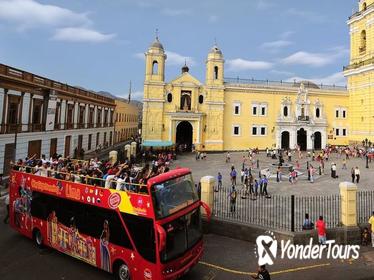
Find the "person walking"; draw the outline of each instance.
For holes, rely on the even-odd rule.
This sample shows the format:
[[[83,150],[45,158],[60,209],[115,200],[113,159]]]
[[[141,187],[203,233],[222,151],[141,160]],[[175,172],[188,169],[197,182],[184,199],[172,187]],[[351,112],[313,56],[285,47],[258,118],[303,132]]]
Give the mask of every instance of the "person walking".
[[[226,157],[226,163],[229,163],[231,158],[230,152],[227,152]]]
[[[374,249],[374,211],[373,211],[371,216],[368,222],[371,226],[371,238],[372,246]]]
[[[217,183],[217,188],[216,192],[220,191],[220,190],[222,187],[222,175],[219,171],[217,177],[218,185]]]
[[[347,160],[344,158],[343,157],[342,164],[342,168],[343,170],[347,170],[347,165],[346,167]]]
[[[265,197],[269,197],[267,190],[268,182],[268,180],[266,176],[267,175],[263,175],[261,186],[263,187],[262,192],[262,193]]]
[[[241,171],[241,184],[244,184],[244,179],[245,173],[243,168]]]
[[[233,167],[232,165],[230,174],[231,180],[232,185],[236,186],[236,181],[237,173],[234,166]]]
[[[352,184],[353,183],[355,182],[355,170],[352,166],[351,171]]]
[[[259,266],[258,269],[257,275],[253,276],[253,275],[250,276],[254,279],[271,280],[270,274],[266,268],[265,265],[261,265],[263,266]]]
[[[360,180],[360,171],[358,167],[356,165],[355,171],[354,169],[354,173],[356,178],[356,183],[358,184]]]
[[[335,163],[332,163],[331,166],[331,177],[335,179],[336,177],[336,167]]]
[[[5,197],[6,213],[6,215],[3,221],[6,225],[9,221],[9,192]]]
[[[237,196],[237,192],[234,185],[233,185],[229,195],[230,199],[230,211],[231,213],[235,213],[236,209],[236,202]]]
[[[310,179],[310,183],[314,183],[314,172],[315,172],[314,168],[310,163],[309,169]]]
[[[323,245],[325,245],[326,241],[326,225],[323,219],[323,216],[319,216],[319,220],[317,221],[316,222],[316,227],[318,234],[319,243]]]

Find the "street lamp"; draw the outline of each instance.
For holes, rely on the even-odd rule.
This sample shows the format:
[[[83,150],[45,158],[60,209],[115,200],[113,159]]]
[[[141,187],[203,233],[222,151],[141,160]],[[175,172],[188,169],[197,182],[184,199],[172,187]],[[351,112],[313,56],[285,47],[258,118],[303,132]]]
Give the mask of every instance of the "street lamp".
[[[312,151],[314,154],[314,147],[315,149],[314,145],[315,135],[313,132],[310,137],[311,137],[312,143]]]

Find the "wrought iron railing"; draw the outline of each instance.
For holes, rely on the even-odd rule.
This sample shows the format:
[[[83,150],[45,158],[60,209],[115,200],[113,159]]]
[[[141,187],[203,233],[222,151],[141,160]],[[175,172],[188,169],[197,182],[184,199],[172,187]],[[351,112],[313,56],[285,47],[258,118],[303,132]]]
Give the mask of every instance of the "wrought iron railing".
[[[347,66],[345,66],[343,67],[343,71],[353,70],[354,69],[364,66],[369,65],[374,63],[374,57],[372,57],[368,59],[362,61],[356,62]]]
[[[357,193],[357,222],[360,223],[368,223],[368,221],[371,215],[374,210],[374,191],[360,191],[358,192]]]
[[[215,218],[225,220],[237,222],[245,224],[261,226],[273,229],[292,231],[302,231],[305,215],[309,213],[309,217],[313,223],[322,215],[328,228],[337,227],[341,225],[340,211],[341,203],[340,195],[313,196],[277,195],[273,195],[269,198],[260,195],[251,197],[244,189],[237,191],[237,197],[235,205],[235,212],[231,207],[230,188],[224,188],[214,193],[213,214]]]
[[[344,91],[348,88],[345,86],[333,85],[317,84],[312,82],[304,81],[300,82],[300,81],[289,82],[280,80],[281,81],[262,80],[250,79],[243,79],[238,77],[236,78],[225,78],[224,81],[227,84],[233,86],[239,86],[248,85],[262,87],[299,87],[302,82],[306,88],[317,89]]]

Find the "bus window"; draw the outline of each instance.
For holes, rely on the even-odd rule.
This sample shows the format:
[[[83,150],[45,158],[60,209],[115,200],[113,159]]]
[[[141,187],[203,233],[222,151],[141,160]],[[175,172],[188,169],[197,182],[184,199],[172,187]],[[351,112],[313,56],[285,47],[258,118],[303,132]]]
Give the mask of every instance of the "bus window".
[[[121,213],[126,225],[137,248],[137,250],[143,258],[153,263],[157,262],[156,261],[156,249],[154,229],[153,220],[148,218],[136,216],[131,214]]]
[[[117,212],[93,206],[86,205],[86,217],[85,221],[86,223],[85,228],[86,234],[98,239],[100,238],[102,234],[105,221],[108,221],[109,231],[109,242],[113,244],[118,245],[130,249],[132,249],[131,243],[117,213]]]

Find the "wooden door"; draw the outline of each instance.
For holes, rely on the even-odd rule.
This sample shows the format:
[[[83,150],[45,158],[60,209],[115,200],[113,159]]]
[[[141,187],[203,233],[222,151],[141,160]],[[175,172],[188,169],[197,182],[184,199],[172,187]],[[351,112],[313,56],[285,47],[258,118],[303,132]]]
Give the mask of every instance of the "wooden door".
[[[15,144],[13,143],[8,143],[10,144],[5,144],[4,162],[3,169],[3,176],[5,176],[9,175],[10,169],[10,161],[15,161],[15,151],[14,153],[15,148]]]
[[[66,136],[65,139],[65,147],[64,156],[65,158],[70,156],[70,150],[71,140],[71,136]]]
[[[80,152],[82,148],[83,139],[83,135],[79,135],[78,138],[78,152]]]
[[[41,140],[36,140],[32,141],[29,141],[28,148],[28,157],[32,157],[32,156],[36,155],[35,157],[36,159],[40,159],[41,153]]]
[[[52,138],[50,141],[50,157],[57,153],[57,138]]]

